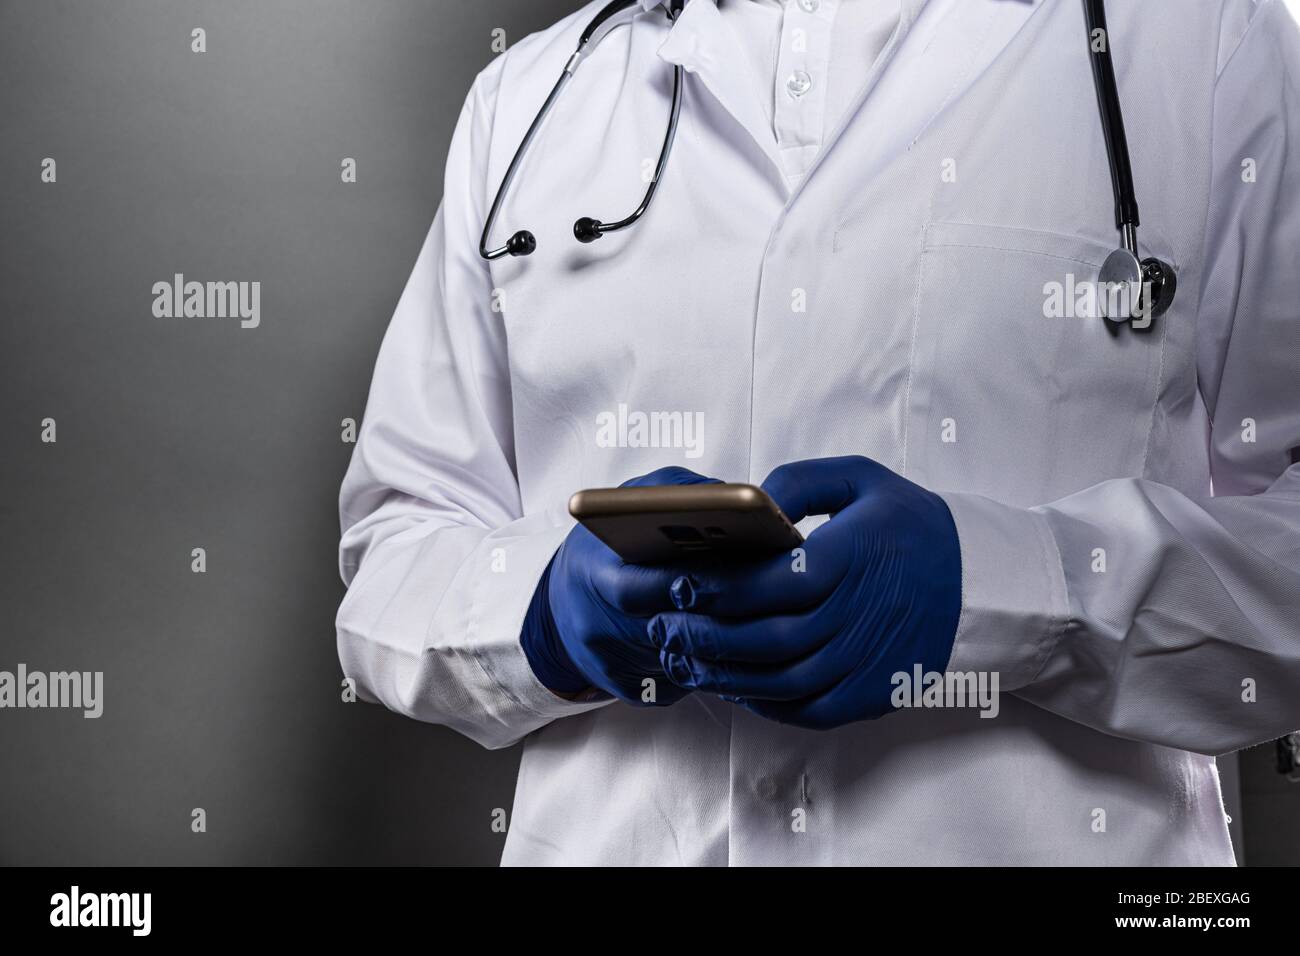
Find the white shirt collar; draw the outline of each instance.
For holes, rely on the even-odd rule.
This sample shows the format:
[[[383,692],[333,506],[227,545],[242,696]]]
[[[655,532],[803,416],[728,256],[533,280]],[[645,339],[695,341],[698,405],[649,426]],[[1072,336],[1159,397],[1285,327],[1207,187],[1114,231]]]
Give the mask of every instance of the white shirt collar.
[[[906,21],[911,22],[928,0],[902,0],[902,14]],[[649,12],[663,5],[666,0],[638,0],[644,12]],[[694,3],[709,3],[716,6],[717,0],[687,0],[688,7]]]

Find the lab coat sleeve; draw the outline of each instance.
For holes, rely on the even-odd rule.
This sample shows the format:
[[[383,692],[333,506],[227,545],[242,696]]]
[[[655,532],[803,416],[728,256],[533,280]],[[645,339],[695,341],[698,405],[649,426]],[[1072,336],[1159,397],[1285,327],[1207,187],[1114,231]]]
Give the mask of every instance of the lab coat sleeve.
[[[1001,687],[1051,711],[1109,734],[1215,755],[1284,735],[1300,727],[1300,463],[1300,172],[1300,39],[1281,2],[1264,2],[1223,63],[1215,91],[1214,165],[1197,336],[1197,364],[1201,393],[1211,418],[1210,455],[1215,497],[1192,498],[1148,479],[1111,480],[1042,507],[1021,510],[971,495],[946,495],[962,540],[963,610],[949,670],[999,672]],[[1257,177],[1243,176],[1250,159]]]
[[[485,212],[485,170],[499,60],[479,77],[462,111],[449,152],[442,201],[384,339],[376,365],[364,419],[340,495],[340,569],[348,590],[337,615],[337,646],[345,677],[355,679],[358,695],[416,719],[446,725],[493,749],[508,745],[551,720],[599,705],[561,700],[536,680],[519,645],[520,629],[535,586],[568,530],[550,511],[523,516],[514,463],[511,398],[502,315],[492,309],[492,282],[476,248]]]

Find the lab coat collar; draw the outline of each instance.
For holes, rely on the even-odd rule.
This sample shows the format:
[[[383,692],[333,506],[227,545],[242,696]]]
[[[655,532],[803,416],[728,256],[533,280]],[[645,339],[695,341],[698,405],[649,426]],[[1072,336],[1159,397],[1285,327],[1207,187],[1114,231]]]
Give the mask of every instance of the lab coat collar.
[[[901,7],[901,17],[905,26],[910,25],[917,17],[928,0],[902,0]],[[665,0],[638,0],[643,12],[650,12],[657,8],[665,5]],[[687,8],[704,4],[712,6],[716,9],[717,0],[687,0]],[[1014,2],[1031,5],[1036,4],[1039,0],[1011,0]]]
[[[690,0],[658,49],[658,56],[667,63],[680,66],[687,72],[695,75],[713,96],[747,133],[772,164],[777,177],[784,185],[784,178],[780,173],[782,166],[775,141],[768,130],[768,121],[760,99],[761,91],[771,83],[754,75],[737,37],[718,9],[716,0]]]
[[[902,14],[906,20],[913,20],[928,0],[903,0],[902,5],[903,9]],[[664,5],[665,0],[638,0],[644,12],[649,12],[658,7]],[[717,0],[688,0],[687,7],[706,3],[715,7]],[[1020,0],[1021,3],[1027,0]]]
[[[784,166],[760,98],[763,90],[770,88],[770,79],[753,75],[739,40],[719,11],[716,0],[689,0],[658,50],[659,57],[667,63],[677,65],[696,76],[724,108],[745,130],[771,163],[777,178],[788,192],[790,187],[782,171]],[[895,32],[895,41],[906,34],[929,0],[901,0],[900,25]],[[651,9],[659,5],[653,0],[640,0],[644,8]]]
[[[718,10],[717,0],[689,0],[657,51],[660,58],[695,75],[729,114],[741,125],[772,164],[775,175],[791,199],[801,190],[848,123],[861,108],[885,68],[928,6],[936,6],[930,19],[945,19],[958,5],[951,0],[900,0],[900,22],[880,59],[865,79],[863,88],[842,119],[839,127],[826,141],[813,165],[792,189],[783,173],[784,166],[760,98],[762,90],[770,88],[770,78],[754,76],[739,39]],[[967,75],[959,62],[935,64],[929,59],[924,68],[927,74],[954,74],[945,80],[943,75],[930,76],[930,80],[947,82],[949,93],[938,103],[916,103],[917,110],[931,110],[923,120],[955,102],[983,72],[983,67]],[[1000,4],[1032,11],[1042,0],[998,0],[959,8],[976,21],[987,21]],[[995,48],[981,66],[985,67],[1015,31],[1009,31],[994,41]],[[655,0],[639,0],[647,11],[661,5]],[[1027,12],[1014,19],[1029,16]]]
[[[788,199],[792,202],[807,185],[850,122],[863,122],[878,133],[854,155],[862,174],[868,177],[892,157],[910,148],[938,117],[958,103],[983,76],[1046,1],[1035,0],[905,0],[902,21],[860,93]]]

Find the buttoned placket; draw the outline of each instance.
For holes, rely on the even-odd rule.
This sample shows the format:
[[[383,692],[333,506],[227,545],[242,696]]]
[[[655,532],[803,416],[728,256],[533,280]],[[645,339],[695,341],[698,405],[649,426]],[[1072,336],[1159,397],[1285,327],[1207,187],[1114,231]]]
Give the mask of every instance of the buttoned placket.
[[[893,53],[929,0],[903,0],[901,21],[875,66],[866,64],[863,86],[828,140],[824,142],[825,98],[834,12],[840,0],[789,0],[778,59],[776,108],[771,122],[755,92],[758,82],[770,90],[771,77],[754,77],[734,34],[722,20],[714,0],[691,0],[657,52],[666,63],[678,64],[697,77],[773,163],[786,188],[786,205],[773,225],[763,263],[761,288],[787,288],[790,282],[769,281],[779,270],[797,267],[790,240],[781,233],[804,182],[860,108]],[[731,724],[729,863],[754,859],[757,846],[784,843],[793,857],[810,863],[819,857],[817,832],[790,828],[791,816],[797,810],[809,815],[820,761],[815,747],[790,748],[777,743],[764,720],[737,707]],[[781,307],[780,294],[769,304],[759,297],[757,322],[770,312],[775,322]],[[795,44],[795,30],[803,30],[807,42]],[[790,846],[792,836],[802,842]],[[808,103],[814,109],[800,111]]]
[[[785,176],[796,183],[809,168],[822,144],[825,125],[833,23],[841,0],[785,0],[776,68],[776,87],[774,95],[774,129]]]
[[[776,113],[787,107],[783,118],[769,117],[759,92],[771,90],[772,77],[755,75],[734,32],[719,13],[716,0],[689,0],[656,53],[666,64],[679,65],[701,83],[740,126],[775,167],[788,204],[860,108],[890,56],[931,0],[902,0],[899,23],[875,65],[864,64],[864,84],[828,136],[825,127],[827,80],[834,16],[843,0],[784,0],[802,23],[820,23],[811,35],[823,37],[798,55],[802,61],[788,60],[789,69],[776,71]],[[809,27],[784,26],[779,57],[795,55],[795,28],[803,29],[807,38]],[[807,137],[810,124],[816,121],[816,142],[805,147],[796,138]],[[641,0],[647,9],[659,5],[653,0]],[[810,104],[815,108],[800,112],[800,107]],[[808,87],[803,77],[794,75],[801,71],[807,75]],[[773,125],[778,127],[778,137],[773,137]],[[807,68],[814,64],[820,76]],[[818,51],[810,59],[808,50]],[[786,160],[787,151],[795,158]]]
[[[802,254],[820,244],[800,240],[809,224],[802,222],[795,207],[809,175],[820,165],[860,108],[928,0],[903,0],[899,24],[875,64],[864,64],[862,88],[831,130],[826,129],[826,92],[834,15],[841,0],[787,0],[778,64],[774,119],[782,170],[792,189],[785,207],[773,226],[763,263],[756,323],[782,323],[789,320],[789,289],[799,286],[808,272],[800,264]],[[744,864],[779,858],[810,864],[830,860],[829,826],[835,815],[834,790],[818,790],[817,781],[833,778],[834,756],[821,746],[823,738],[776,728],[762,718],[738,708],[731,725],[729,862]],[[796,44],[797,30],[805,30],[806,44]],[[754,382],[755,389],[774,384]]]

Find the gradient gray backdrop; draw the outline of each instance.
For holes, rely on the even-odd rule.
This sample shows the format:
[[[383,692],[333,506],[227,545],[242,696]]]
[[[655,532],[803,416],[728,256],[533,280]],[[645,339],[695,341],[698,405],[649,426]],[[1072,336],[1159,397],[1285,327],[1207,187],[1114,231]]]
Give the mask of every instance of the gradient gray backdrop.
[[[491,59],[491,30],[501,26],[511,42],[577,8],[577,0],[0,0],[0,669],[103,670],[106,684],[103,718],[65,711],[0,711],[0,864],[495,863],[504,838],[490,829],[493,808],[511,808],[518,749],[491,754],[452,733],[363,704],[341,704],[333,620],[342,591],[336,568],[336,493],[352,447],[340,441],[340,419],[361,417],[376,349],[436,208],[447,144],[471,79]],[[1255,863],[1300,860],[1300,792],[1273,775],[1269,748],[1243,759],[1247,857]],[[234,319],[154,319],[151,286],[179,271],[192,279],[261,281],[261,327],[244,331]],[[342,158],[358,160],[358,183],[340,183]],[[207,53],[190,52],[190,30],[207,29]],[[40,421],[57,419],[57,444],[40,442]],[[207,810],[207,833],[190,832],[192,808]],[[191,573],[193,547],[207,549],[207,573]],[[57,184],[40,182],[43,158],[57,160]]]

